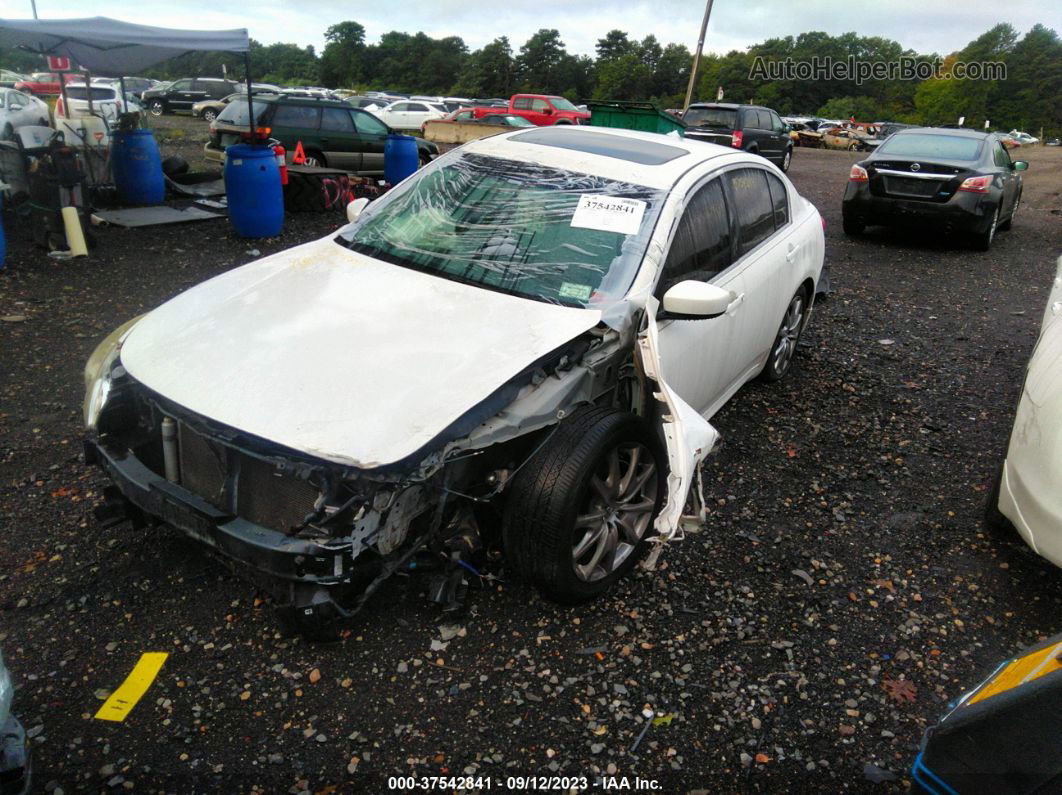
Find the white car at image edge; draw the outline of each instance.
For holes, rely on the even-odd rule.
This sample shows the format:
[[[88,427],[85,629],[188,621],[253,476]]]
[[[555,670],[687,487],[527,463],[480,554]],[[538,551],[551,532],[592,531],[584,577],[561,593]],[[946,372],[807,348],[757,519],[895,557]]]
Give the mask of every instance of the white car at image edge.
[[[808,319],[823,265],[824,240],[821,216],[778,169],[758,156],[706,143],[624,130],[544,127],[505,133],[448,152],[369,205],[362,198],[348,206],[348,225],[333,234],[221,274],[117,329],[98,348],[85,367],[87,456],[114,480],[100,515],[109,521],[155,516],[254,571],[275,591],[281,619],[311,636],[329,635],[363,605],[379,583],[427,548],[445,556],[457,581],[492,542],[503,548],[508,569],[552,599],[570,604],[599,596],[653,548],[648,563],[681,534],[681,519],[700,464],[719,440],[709,419],[751,377],[777,382],[787,374]]]
[[[7,140],[14,139],[14,130],[26,126],[49,126],[50,112],[48,105],[41,99],[13,89],[0,89],[0,138]]]
[[[1062,566],[1062,461],[1062,257],[1060,257],[1042,321],[1040,335],[1030,358],[1006,454],[988,501],[986,523],[993,529],[1015,528],[1023,540],[1038,554],[1058,566]]]
[[[445,106],[424,101],[399,100],[376,109],[365,108],[394,130],[419,130],[425,122],[445,118],[449,113]]]

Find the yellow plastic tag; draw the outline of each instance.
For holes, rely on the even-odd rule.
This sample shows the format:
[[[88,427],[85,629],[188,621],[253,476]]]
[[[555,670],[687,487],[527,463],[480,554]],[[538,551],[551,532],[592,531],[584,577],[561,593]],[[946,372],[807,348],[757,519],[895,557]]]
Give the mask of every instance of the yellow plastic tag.
[[[168,652],[149,652],[143,654],[132,671],[119,688],[111,694],[95,715],[95,719],[122,722],[151,685],[168,657]]]
[[[967,703],[971,705],[1013,688],[1044,676],[1062,668],[1062,642],[1046,647],[1014,660],[1000,671],[973,697]]]

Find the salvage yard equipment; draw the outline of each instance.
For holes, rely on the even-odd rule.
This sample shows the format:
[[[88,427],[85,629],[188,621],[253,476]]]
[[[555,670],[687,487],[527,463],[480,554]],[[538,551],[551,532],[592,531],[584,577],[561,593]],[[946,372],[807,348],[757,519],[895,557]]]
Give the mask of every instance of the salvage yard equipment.
[[[585,103],[591,113],[590,126],[637,130],[664,134],[675,132],[680,136],[684,135],[687,126],[684,121],[661,110],[649,102],[621,101],[586,101]]]
[[[914,780],[932,795],[963,795],[978,793],[1005,795],[1058,792],[1062,789],[1062,754],[1060,748],[1062,733],[1062,637],[1061,633],[1002,663],[977,687],[962,697],[936,725],[927,730],[912,770]]]

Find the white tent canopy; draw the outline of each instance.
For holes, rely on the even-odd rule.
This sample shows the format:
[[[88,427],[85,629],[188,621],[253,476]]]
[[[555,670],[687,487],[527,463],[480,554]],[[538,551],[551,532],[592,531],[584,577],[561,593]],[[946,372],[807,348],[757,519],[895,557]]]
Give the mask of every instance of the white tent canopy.
[[[75,19],[0,19],[0,46],[15,47],[36,53],[69,57],[73,65],[78,65],[97,75],[118,77],[135,74],[159,62],[193,51],[218,51],[244,53],[249,52],[249,37],[246,29],[216,31],[180,30],[134,24],[103,17]]]

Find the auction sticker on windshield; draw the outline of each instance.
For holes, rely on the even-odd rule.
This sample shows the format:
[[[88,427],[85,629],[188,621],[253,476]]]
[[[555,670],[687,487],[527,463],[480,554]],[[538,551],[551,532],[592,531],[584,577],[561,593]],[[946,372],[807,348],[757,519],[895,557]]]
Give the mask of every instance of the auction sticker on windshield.
[[[587,194],[582,194],[571,220],[570,226],[629,235],[636,234],[639,230],[646,207],[645,200]]]

